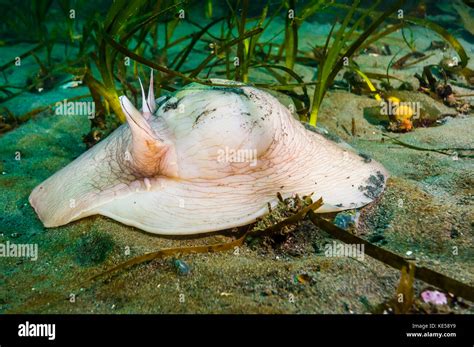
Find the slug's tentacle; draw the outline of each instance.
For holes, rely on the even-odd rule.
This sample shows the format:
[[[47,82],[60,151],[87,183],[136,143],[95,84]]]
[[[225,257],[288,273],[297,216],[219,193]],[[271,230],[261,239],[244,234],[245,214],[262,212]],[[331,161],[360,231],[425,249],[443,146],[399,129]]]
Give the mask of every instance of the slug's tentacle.
[[[123,110],[126,116],[127,122],[130,128],[132,136],[132,140],[125,157],[130,163],[134,175],[144,177],[156,175],[160,172],[161,159],[163,158],[170,146],[166,144],[158,136],[152,128],[144,115],[137,110],[126,96],[122,96],[119,98]],[[143,92],[143,106],[145,110],[147,104]]]
[[[154,89],[153,68],[151,71],[150,82],[150,84],[148,92],[147,104],[152,115],[153,114],[154,114],[156,110],[156,106],[154,93]]]
[[[131,129],[133,138],[141,139],[145,139],[151,141],[156,141],[159,139],[143,115],[137,110],[126,96],[119,97],[122,109],[126,116],[127,122]]]
[[[148,102],[146,98],[144,88],[141,80],[139,77],[140,88],[141,86],[142,100],[142,113],[143,117],[147,120],[149,120],[152,114],[149,107]]]

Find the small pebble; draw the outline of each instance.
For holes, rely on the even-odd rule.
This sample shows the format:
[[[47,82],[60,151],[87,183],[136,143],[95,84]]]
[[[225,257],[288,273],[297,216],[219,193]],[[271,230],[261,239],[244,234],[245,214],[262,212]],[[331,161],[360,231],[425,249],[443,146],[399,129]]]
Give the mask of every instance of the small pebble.
[[[173,263],[179,275],[187,275],[190,273],[190,269],[188,265],[183,261],[178,259],[175,259]]]
[[[294,276],[294,282],[296,283],[305,284],[309,283],[313,280],[311,276],[305,273],[303,273]]]
[[[338,213],[333,222],[334,224],[340,228],[345,230],[352,226],[356,225],[359,217],[359,213],[354,213],[351,211],[347,212],[344,212]]]

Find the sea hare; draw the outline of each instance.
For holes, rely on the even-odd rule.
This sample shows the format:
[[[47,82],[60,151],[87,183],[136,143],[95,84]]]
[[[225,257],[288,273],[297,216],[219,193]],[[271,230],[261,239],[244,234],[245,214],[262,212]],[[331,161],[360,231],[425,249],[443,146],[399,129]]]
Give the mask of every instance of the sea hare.
[[[278,191],[284,197],[313,194],[313,198],[323,197],[324,205],[316,212],[327,212],[358,208],[372,201],[383,191],[387,176],[386,170],[374,160],[367,161],[348,147],[331,141],[322,135],[306,129],[279,101],[268,93],[250,86],[223,80],[212,80],[220,86],[207,86],[193,83],[178,91],[173,95],[155,100],[151,86],[147,98],[142,87],[143,105],[140,113],[124,95],[120,100],[127,122],[102,141],[36,187],[28,200],[46,227],[57,227],[88,216],[99,214],[152,233],[161,234],[193,234],[221,230],[251,223],[268,212],[268,203],[275,207]]]

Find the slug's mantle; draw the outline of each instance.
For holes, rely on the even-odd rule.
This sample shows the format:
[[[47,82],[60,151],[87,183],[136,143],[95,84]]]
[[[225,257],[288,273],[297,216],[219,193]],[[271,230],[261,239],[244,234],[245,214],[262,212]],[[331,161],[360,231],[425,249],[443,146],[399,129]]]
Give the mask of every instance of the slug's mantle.
[[[128,120],[108,137],[36,187],[28,198],[45,227],[55,227],[95,214],[107,216],[120,222],[155,234],[193,234],[221,230],[251,223],[268,212],[268,203],[275,207],[279,191],[284,198],[295,194],[322,197],[325,204],[316,212],[330,212],[360,207],[372,201],[383,191],[388,173],[379,163],[360,156],[347,146],[334,143],[320,134],[308,130],[273,96],[256,88],[223,80],[213,80],[223,86],[207,86],[191,84],[172,95],[155,100],[151,85],[147,98],[142,88],[142,112],[138,111],[124,95],[119,99]]]

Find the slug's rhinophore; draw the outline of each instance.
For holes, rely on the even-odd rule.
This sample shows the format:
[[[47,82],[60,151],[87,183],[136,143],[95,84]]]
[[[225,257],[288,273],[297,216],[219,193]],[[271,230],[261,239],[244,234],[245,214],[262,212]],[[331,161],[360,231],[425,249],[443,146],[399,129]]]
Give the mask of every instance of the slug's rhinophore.
[[[163,234],[191,234],[215,231],[251,223],[268,212],[268,201],[274,206],[277,202],[277,191],[285,198],[296,193],[301,196],[313,193],[314,198],[323,197],[324,205],[317,212],[329,212],[360,207],[372,201],[383,191],[387,175],[382,166],[355,153],[350,149],[330,141],[320,134],[308,130],[281,104],[271,95],[253,87],[222,80],[213,80],[222,86],[210,87],[192,83],[169,98],[163,97],[155,101],[151,86],[147,99],[143,93],[142,112],[138,111],[124,95],[120,101],[128,123],[121,126],[111,135],[35,188],[30,196],[29,201],[46,227],[56,227],[87,216],[99,214],[152,233]]]

